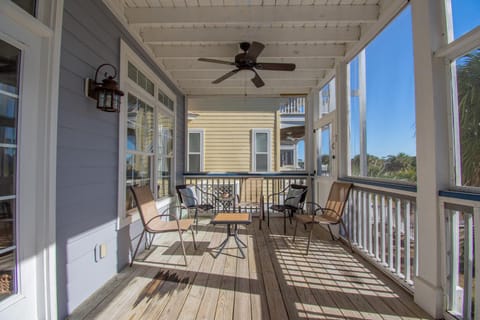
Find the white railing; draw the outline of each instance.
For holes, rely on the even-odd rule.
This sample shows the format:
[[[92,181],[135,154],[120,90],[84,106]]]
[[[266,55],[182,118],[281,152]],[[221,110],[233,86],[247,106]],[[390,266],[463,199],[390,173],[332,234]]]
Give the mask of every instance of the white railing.
[[[416,193],[412,191],[406,191],[360,184],[356,183],[350,195],[344,218],[352,243],[356,249],[381,269],[391,275],[409,290],[413,291],[413,279],[417,272],[417,234]]]
[[[280,114],[304,114],[305,112],[305,104],[306,100],[305,97],[299,97],[295,98],[289,98],[287,103],[286,104],[281,106],[280,109]]]
[[[447,313],[461,319],[478,319],[480,304],[480,286],[475,283],[480,274],[480,270],[475,267],[475,261],[480,258],[480,223],[474,223],[480,219],[480,201],[468,200],[460,199],[452,197],[440,197],[440,206],[445,218],[445,270],[446,268],[445,286],[447,297]]]

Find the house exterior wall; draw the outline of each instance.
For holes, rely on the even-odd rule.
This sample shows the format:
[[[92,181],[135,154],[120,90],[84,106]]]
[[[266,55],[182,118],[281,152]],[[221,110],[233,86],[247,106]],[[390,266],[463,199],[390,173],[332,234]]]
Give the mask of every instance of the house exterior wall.
[[[130,239],[141,231],[140,221],[117,231],[119,139],[119,114],[102,112],[95,108],[95,102],[84,95],[83,84],[85,77],[93,78],[96,68],[103,63],[110,63],[118,67],[120,63],[120,38],[125,41],[177,95],[177,118],[176,125],[177,141],[183,141],[185,129],[184,116],[184,97],[132,38],[101,1],[87,0],[83,1],[65,0],[64,5],[58,116],[57,193],[56,215],[58,315],[63,318],[112,277],[128,263],[131,243]],[[184,156],[183,143],[178,143],[176,151],[177,179],[182,179]],[[107,256],[96,263],[95,247],[100,244],[107,244]],[[125,112],[125,102],[121,112]]]
[[[252,129],[256,128],[271,129],[271,168],[273,171],[278,170],[277,165],[278,161],[277,157],[278,149],[277,143],[278,137],[277,131],[278,123],[278,119],[275,112],[230,112],[210,111],[206,112],[194,111],[199,115],[196,119],[188,122],[188,129],[204,129],[204,171],[209,172],[246,172],[253,171],[252,164]]]

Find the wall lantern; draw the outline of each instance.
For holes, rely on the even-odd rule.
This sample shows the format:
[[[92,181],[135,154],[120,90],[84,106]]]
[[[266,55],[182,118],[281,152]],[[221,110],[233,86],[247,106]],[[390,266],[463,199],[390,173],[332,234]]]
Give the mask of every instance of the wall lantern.
[[[95,76],[95,80],[89,79],[90,78],[85,79],[85,85],[86,95],[96,100],[97,102],[97,108],[103,111],[108,112],[120,112],[120,106],[121,98],[119,98],[125,94],[119,89],[117,82],[113,79],[117,76],[117,69],[111,64],[106,63],[99,66],[96,71]],[[114,72],[112,76],[107,72],[104,73],[104,78],[101,83],[97,82],[97,78],[99,71],[103,68],[108,66],[111,67]]]

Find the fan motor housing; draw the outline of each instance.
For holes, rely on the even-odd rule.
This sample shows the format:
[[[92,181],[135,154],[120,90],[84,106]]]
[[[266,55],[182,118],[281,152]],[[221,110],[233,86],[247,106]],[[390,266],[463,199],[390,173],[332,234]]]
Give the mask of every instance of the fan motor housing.
[[[256,64],[256,60],[254,59],[248,58],[247,54],[245,53],[240,53],[235,56],[235,64],[238,68],[243,69],[249,69],[253,68]]]

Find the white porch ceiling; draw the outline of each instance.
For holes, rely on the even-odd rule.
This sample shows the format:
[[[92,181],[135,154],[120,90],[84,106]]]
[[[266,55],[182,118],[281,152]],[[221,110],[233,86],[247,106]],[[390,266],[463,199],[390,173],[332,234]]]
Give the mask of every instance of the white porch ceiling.
[[[239,95],[264,96],[278,96],[286,94],[307,94],[319,85],[334,67],[336,59],[343,59],[346,54],[380,18],[389,5],[398,1],[371,0],[170,0],[106,0],[110,7],[145,46],[159,65],[184,93],[191,96]],[[210,58],[233,62],[236,54],[242,52],[238,44],[244,41],[249,42],[256,41],[265,44],[265,48],[258,58],[257,62],[279,62],[296,64],[296,71],[257,71],[266,84],[261,88],[257,88],[249,81],[253,76],[252,71],[242,71],[219,84],[212,84],[211,82],[236,67],[199,61],[198,58]]]

